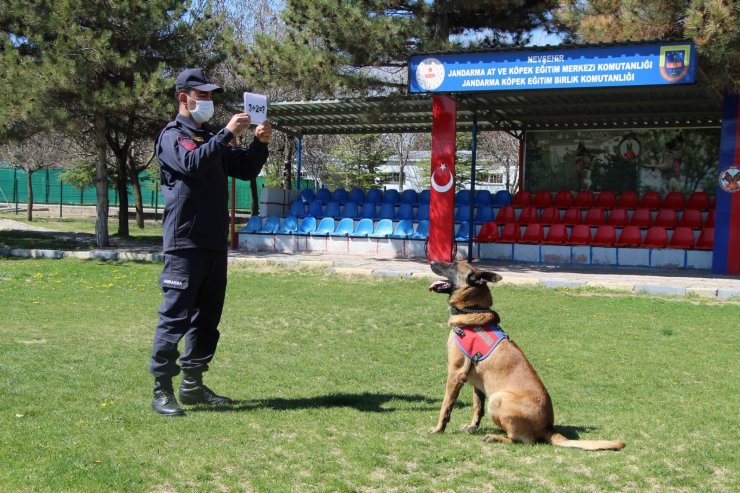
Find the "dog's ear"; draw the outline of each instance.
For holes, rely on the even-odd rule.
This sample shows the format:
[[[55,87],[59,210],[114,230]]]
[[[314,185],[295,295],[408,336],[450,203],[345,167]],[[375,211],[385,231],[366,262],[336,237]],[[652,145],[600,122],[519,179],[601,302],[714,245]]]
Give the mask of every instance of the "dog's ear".
[[[489,282],[496,283],[494,282],[499,282],[502,278],[501,276],[493,272],[480,270],[476,270],[469,273],[467,277],[467,281],[469,285],[477,285],[479,286],[484,285]]]

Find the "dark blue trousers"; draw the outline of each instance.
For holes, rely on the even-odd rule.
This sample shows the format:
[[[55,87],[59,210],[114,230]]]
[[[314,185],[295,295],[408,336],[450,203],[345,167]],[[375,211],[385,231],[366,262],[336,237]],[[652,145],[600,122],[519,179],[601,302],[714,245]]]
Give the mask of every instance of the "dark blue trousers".
[[[163,299],[159,309],[159,321],[154,334],[153,347],[150,363],[150,370],[155,378],[171,378],[180,372],[177,362],[178,358],[183,371],[192,374],[201,373],[208,370],[208,365],[214,356],[220,334],[217,328],[222,314],[227,280],[227,251],[188,249],[165,254],[164,266],[159,283],[163,290]],[[178,352],[178,343],[185,338],[183,355]]]

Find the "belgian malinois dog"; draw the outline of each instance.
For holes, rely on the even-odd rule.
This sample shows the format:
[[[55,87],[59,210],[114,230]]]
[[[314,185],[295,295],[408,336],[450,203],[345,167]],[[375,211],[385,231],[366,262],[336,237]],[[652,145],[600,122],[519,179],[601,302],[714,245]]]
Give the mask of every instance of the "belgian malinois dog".
[[[446,388],[437,426],[429,432],[434,433],[444,432],[456,400],[463,385],[468,381],[474,388],[472,421],[463,429],[470,431],[477,429],[484,413],[484,400],[489,398],[488,410],[493,422],[505,432],[507,436],[487,435],[485,441],[507,443],[520,442],[527,443],[544,442],[563,447],[579,448],[586,450],[620,450],[626,445],[620,441],[592,440],[570,440],[553,429],[554,417],[551,399],[538,375],[520,348],[503,333],[499,332],[501,340],[487,357],[480,359],[480,352],[472,358],[465,354],[456,341],[458,333],[464,337],[463,328],[475,328],[479,333],[483,327],[497,327],[500,319],[497,313],[492,310],[492,296],[487,284],[501,281],[501,276],[493,272],[475,268],[466,263],[431,262],[431,270],[446,279],[443,281],[436,281],[428,288],[433,292],[449,294],[448,303],[452,312],[447,324],[452,330],[447,342],[448,368]]]

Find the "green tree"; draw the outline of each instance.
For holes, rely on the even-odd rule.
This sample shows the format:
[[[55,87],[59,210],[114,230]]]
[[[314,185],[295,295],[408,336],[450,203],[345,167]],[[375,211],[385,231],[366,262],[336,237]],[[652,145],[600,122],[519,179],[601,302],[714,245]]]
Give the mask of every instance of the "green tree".
[[[354,187],[366,189],[379,185],[377,168],[384,163],[392,151],[386,139],[379,135],[373,134],[365,135],[352,135],[341,138],[332,153],[335,159],[330,163],[325,185],[331,189],[344,188],[348,190]]]

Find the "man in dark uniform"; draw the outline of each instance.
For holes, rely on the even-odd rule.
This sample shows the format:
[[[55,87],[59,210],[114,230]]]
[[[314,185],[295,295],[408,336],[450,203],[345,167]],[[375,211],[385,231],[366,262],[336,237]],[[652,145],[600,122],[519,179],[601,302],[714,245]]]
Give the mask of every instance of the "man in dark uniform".
[[[176,96],[179,106],[178,116],[164,128],[155,143],[155,152],[160,164],[161,183],[165,201],[163,220],[164,267],[158,282],[163,291],[163,300],[159,309],[159,320],[154,336],[150,367],[155,380],[152,407],[156,412],[166,415],[185,415],[174,395],[172,379],[182,369],[184,375],[179,388],[180,403],[189,404],[224,404],[232,402],[229,398],[217,395],[203,384],[203,375],[214,355],[220,334],[217,328],[222,314],[227,278],[228,193],[227,176],[248,180],[257,176],[267,159],[272,130],[268,121],[256,127],[254,140],[247,149],[231,145],[250,126],[250,116],[244,113],[235,114],[224,128],[215,133],[205,124],[213,114],[212,93],[223,91],[220,87],[211,83],[201,69],[186,69],[176,79]],[[185,337],[184,352],[178,353],[178,342]]]

